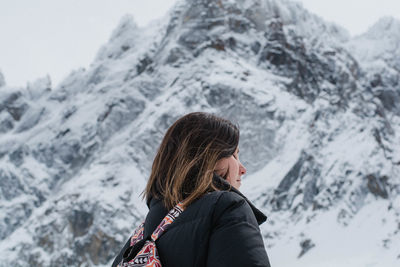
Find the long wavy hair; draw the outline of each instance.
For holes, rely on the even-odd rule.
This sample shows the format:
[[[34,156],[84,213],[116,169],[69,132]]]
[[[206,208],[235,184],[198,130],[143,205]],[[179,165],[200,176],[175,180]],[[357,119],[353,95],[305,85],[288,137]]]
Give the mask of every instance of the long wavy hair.
[[[177,120],[167,131],[158,150],[153,163],[151,173],[144,192],[144,198],[148,201],[152,198],[161,199],[166,207],[170,209],[178,203],[182,201],[185,207],[208,192],[219,190],[213,182],[214,169],[218,160],[233,155],[239,143],[239,127],[228,120],[209,113],[195,112],[186,115]]]

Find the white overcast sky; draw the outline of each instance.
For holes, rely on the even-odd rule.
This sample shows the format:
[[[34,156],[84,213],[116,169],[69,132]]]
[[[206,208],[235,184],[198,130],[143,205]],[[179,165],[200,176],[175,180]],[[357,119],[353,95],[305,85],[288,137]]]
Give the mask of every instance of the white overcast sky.
[[[0,0],[0,69],[4,76],[7,84],[13,86],[25,86],[28,82],[49,74],[53,82],[53,86],[58,84],[69,72],[80,67],[88,67],[101,45],[106,43],[112,31],[117,25],[121,16],[131,13],[139,26],[145,26],[149,21],[162,17],[172,7],[176,0],[37,0]],[[299,0],[307,9],[329,21],[333,21],[347,29],[353,36],[364,32],[381,17],[389,15],[400,19],[400,0]]]

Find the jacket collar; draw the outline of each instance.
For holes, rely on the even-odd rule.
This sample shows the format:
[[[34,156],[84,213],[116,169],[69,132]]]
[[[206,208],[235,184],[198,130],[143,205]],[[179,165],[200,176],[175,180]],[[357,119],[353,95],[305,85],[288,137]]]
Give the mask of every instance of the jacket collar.
[[[214,184],[219,190],[224,191],[230,191],[235,193],[239,195],[248,203],[252,210],[254,214],[259,225],[263,223],[267,220],[267,216],[253,205],[240,191],[233,187],[225,180],[223,178],[216,174],[214,174],[213,178],[213,182]],[[147,202],[146,203],[149,209],[153,206],[161,201],[161,200],[151,197],[147,200]]]
[[[254,214],[259,225],[263,223],[267,220],[267,216],[253,205],[241,192],[232,186],[224,179],[220,176],[216,174],[214,174],[213,179],[214,185],[219,189],[225,191],[229,191],[234,192],[242,197],[248,203],[252,210]]]

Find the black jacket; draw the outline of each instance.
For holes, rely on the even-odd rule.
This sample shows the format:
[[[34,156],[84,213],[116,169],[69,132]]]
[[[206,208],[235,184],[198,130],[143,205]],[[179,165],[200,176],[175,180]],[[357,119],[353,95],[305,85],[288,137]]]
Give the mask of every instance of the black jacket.
[[[252,205],[243,195],[216,175],[213,180],[218,183],[223,191],[210,192],[187,207],[185,211],[177,218],[169,228],[156,242],[160,258],[163,266],[168,267],[216,266],[243,267],[261,266],[269,267],[270,265],[258,225],[266,221],[266,216]],[[144,237],[150,235],[168,212],[160,200],[152,199],[148,203],[149,209],[145,222]],[[129,240],[114,261],[113,267],[121,261],[123,253],[129,246]]]

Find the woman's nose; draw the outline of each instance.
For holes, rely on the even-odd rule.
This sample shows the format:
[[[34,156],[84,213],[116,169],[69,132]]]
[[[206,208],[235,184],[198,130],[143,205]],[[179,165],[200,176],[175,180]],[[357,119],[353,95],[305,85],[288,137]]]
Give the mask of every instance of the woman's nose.
[[[240,163],[239,170],[239,175],[244,175],[245,174],[247,170],[246,169],[242,163]]]

